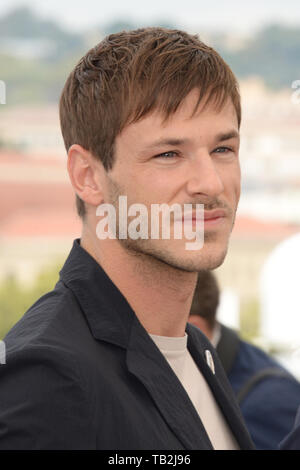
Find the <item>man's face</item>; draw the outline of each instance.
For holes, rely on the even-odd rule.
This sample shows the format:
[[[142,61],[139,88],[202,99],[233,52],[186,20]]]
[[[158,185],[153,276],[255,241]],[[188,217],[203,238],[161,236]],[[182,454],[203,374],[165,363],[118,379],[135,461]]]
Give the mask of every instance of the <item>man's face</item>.
[[[128,207],[134,203],[143,203],[151,213],[151,204],[180,204],[183,210],[185,204],[204,204],[205,213],[204,230],[204,246],[199,250],[186,250],[187,239],[158,239],[118,240],[126,250],[136,254],[144,254],[178,269],[188,271],[198,271],[204,269],[214,269],[222,263],[226,254],[229,238],[233,225],[240,193],[239,141],[237,116],[232,103],[229,99],[220,112],[211,105],[202,110],[200,106],[195,115],[191,118],[198,96],[198,91],[193,90],[184,100],[178,110],[165,121],[160,113],[155,112],[135,123],[129,125],[117,136],[115,144],[115,162],[113,168],[107,174],[107,189],[104,202],[114,204],[117,210],[118,196],[122,195],[127,196]]]

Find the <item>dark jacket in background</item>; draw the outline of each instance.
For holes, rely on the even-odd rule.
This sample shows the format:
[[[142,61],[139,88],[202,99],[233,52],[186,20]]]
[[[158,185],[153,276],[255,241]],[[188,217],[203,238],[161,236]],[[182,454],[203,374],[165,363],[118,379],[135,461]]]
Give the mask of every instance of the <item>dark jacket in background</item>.
[[[280,445],[280,449],[283,450],[300,450],[300,408],[299,406],[297,415],[295,421],[293,430],[289,433],[281,443]]]
[[[217,347],[217,351],[232,387],[235,393],[247,426],[253,441],[257,449],[278,449],[280,443],[292,429],[300,402],[300,383],[291,374],[269,355],[259,348],[240,339],[235,332],[222,325],[221,330],[221,339]]]

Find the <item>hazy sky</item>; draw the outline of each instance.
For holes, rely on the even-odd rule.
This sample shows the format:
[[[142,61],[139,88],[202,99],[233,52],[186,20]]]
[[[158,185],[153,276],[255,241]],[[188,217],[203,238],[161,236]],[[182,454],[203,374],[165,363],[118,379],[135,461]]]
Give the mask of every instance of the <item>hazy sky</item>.
[[[238,0],[125,0],[21,0],[0,0],[0,15],[4,12],[10,10],[17,5],[29,5],[36,11],[41,13],[44,17],[53,18],[72,29],[81,29],[119,19],[131,20],[141,26],[163,19],[181,27],[197,32],[201,29],[214,30],[248,32],[270,22],[281,22],[300,25],[300,0],[253,0],[249,2]]]

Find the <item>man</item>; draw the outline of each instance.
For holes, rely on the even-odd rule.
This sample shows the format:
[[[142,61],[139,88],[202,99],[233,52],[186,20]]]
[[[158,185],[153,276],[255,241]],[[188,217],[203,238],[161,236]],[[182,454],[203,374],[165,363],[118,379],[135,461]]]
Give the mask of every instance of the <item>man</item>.
[[[235,77],[219,55],[196,38],[180,31],[150,28],[110,35],[86,54],[71,73],[63,90],[60,103],[61,128],[68,154],[68,170],[77,199],[78,211],[83,220],[82,238],[75,241],[55,289],[37,302],[5,338],[7,349],[6,365],[0,369],[0,448],[162,449],[250,449],[252,445],[224,372],[210,344],[198,330],[186,324],[199,269],[211,269],[223,262],[240,194],[239,142],[240,100]],[[188,237],[144,237],[128,236],[123,224],[132,223],[133,209],[125,218],[119,203],[125,198],[129,209],[138,203],[149,215],[154,204],[188,205],[187,226],[194,229],[200,219],[198,204],[204,204],[204,245],[202,249],[186,249]],[[103,225],[104,207],[110,210],[107,233]],[[171,218],[172,234],[183,219]],[[141,224],[144,229],[149,220],[144,215]]]
[[[216,318],[217,309],[219,304],[219,289],[217,281],[213,273],[209,271],[201,271],[199,275],[193,299],[189,321],[202,330],[214,345],[236,395],[248,429],[257,449],[277,449],[281,441],[291,430],[300,402],[300,383],[286,370],[262,350],[240,339],[236,332],[219,323]]]

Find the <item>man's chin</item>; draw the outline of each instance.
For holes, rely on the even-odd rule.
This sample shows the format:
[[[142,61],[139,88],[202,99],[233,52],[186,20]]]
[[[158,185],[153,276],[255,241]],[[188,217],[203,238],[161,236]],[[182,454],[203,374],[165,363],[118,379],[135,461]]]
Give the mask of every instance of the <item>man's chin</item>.
[[[155,243],[149,243],[149,240],[130,240],[119,240],[124,249],[134,255],[142,257],[146,262],[146,257],[151,262],[174,268],[182,271],[193,272],[198,272],[202,270],[213,270],[220,266],[224,261],[227,251],[227,246],[219,246],[207,244],[198,250],[187,250],[181,246],[176,248],[166,244],[165,246]]]
[[[192,272],[198,272],[204,270],[211,270],[215,269],[220,266],[223,262],[226,255],[226,251],[223,253],[219,253],[207,254],[203,252],[201,255],[197,254],[189,255],[181,257],[180,256],[172,257],[166,257],[166,263],[173,267],[183,271]]]

